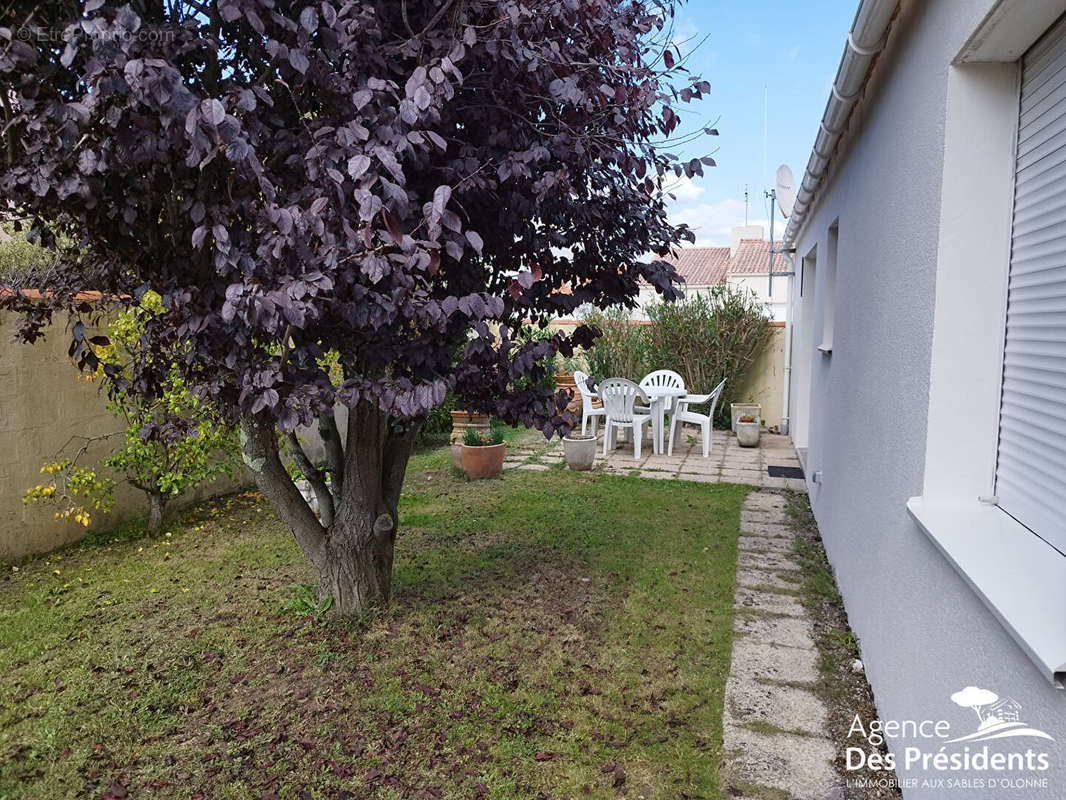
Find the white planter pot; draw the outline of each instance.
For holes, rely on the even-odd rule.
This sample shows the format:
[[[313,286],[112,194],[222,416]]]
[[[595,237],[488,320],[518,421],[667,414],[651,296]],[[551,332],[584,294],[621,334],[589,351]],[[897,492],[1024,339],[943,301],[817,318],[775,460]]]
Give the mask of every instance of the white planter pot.
[[[745,447],[757,447],[759,443],[761,425],[759,421],[751,422],[741,422],[737,421],[735,425],[735,430],[739,446]]]
[[[731,428],[735,434],[737,427],[737,422],[740,417],[747,416],[754,416],[757,420],[761,421],[761,405],[756,403],[731,403]]]
[[[595,437],[576,435],[572,437],[568,436],[563,439],[563,445],[566,462],[570,469],[578,471],[587,471],[591,469],[594,462],[597,445]]]

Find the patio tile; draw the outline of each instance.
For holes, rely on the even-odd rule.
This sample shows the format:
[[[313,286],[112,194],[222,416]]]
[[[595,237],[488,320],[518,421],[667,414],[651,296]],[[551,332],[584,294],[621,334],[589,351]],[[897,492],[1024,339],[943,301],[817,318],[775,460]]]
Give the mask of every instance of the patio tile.
[[[544,471],[550,468],[547,465],[530,463],[528,464],[524,464],[517,468],[530,471]]]
[[[653,479],[666,480],[671,480],[675,479],[676,475],[674,472],[661,471],[654,471],[644,470],[640,472],[640,477]]]
[[[800,492],[806,494],[808,490],[806,482],[801,479],[785,478],[786,488],[787,488],[793,491]]]
[[[711,474],[685,473],[680,473],[677,477],[679,480],[683,480],[691,482],[704,483],[717,483],[721,482],[719,476]]]

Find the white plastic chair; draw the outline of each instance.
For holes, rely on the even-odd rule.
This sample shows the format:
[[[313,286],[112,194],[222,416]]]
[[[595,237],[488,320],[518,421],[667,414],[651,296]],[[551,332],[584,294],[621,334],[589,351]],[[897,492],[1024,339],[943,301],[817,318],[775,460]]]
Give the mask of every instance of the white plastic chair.
[[[681,375],[671,370],[656,370],[643,377],[638,385],[643,389],[655,387],[665,387],[685,390],[684,380]],[[674,400],[667,397],[664,401],[664,413],[671,413]],[[638,412],[643,410],[650,412],[650,408],[646,409],[637,408]]]
[[[614,434],[616,428],[628,428],[633,431],[634,451],[634,458],[639,460],[645,426],[652,421],[650,415],[634,412],[635,401],[639,398],[647,403],[649,398],[641,387],[628,379],[620,378],[612,378],[601,382],[599,394],[606,412],[603,453],[605,457],[614,446]]]
[[[698,395],[686,395],[678,399],[671,421],[668,451],[668,455],[672,455],[675,442],[679,437],[682,424],[686,422],[699,425],[701,429],[703,456],[708,458],[712,441],[712,422],[718,402],[726,381],[722,380],[710,394]],[[705,415],[687,410],[689,406],[709,402],[711,403],[709,414]]]
[[[588,386],[589,375],[580,371],[574,371],[574,379],[582,399],[582,419],[581,434],[585,435],[587,425],[591,419],[592,434],[595,438],[597,431],[597,424],[598,418],[606,416],[606,410],[602,405],[598,408],[593,407],[593,400],[600,400],[598,393],[591,391]]]

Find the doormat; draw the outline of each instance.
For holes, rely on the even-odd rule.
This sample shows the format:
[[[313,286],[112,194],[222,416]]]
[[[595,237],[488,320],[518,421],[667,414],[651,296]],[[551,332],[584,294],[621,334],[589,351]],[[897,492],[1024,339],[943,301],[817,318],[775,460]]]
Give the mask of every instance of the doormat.
[[[803,479],[804,475],[803,468],[787,466],[768,466],[767,470],[770,477]]]

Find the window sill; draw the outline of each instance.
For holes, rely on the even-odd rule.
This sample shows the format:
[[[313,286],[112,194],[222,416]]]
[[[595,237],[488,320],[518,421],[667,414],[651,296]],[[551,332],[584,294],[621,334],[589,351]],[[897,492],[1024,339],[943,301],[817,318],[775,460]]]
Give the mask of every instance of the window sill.
[[[1058,689],[1066,688],[1066,617],[1060,612],[1066,605],[1066,558],[1053,548],[996,506],[980,503],[976,500],[945,500],[916,497],[908,501],[907,508],[918,524],[1023,649],[1041,672]]]

